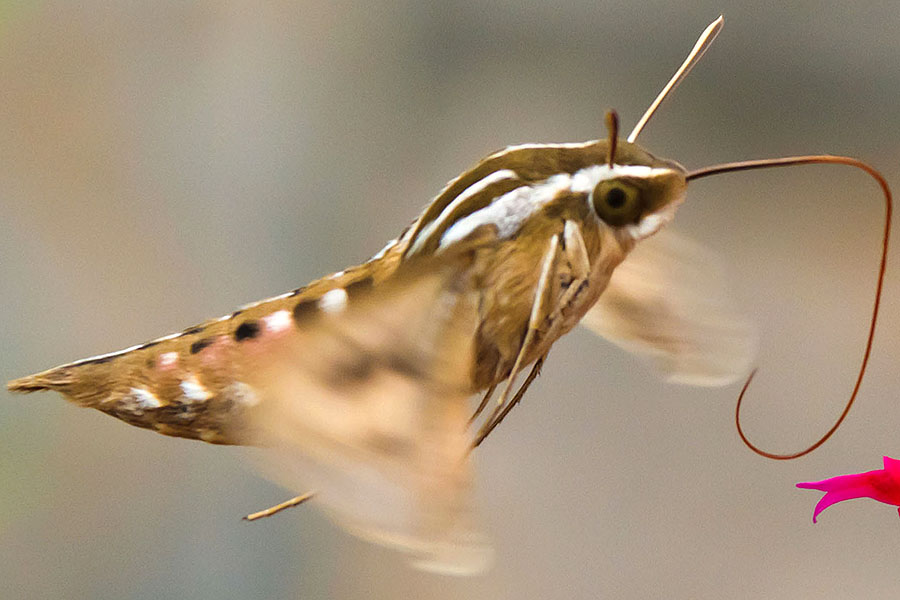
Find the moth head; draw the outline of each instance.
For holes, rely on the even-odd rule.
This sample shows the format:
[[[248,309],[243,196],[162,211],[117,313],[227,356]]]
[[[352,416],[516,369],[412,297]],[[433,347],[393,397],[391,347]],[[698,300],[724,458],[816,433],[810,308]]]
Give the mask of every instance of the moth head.
[[[587,199],[592,211],[601,222],[626,237],[636,241],[653,234],[673,217],[676,208],[684,199],[686,187],[686,170],[678,163],[654,157],[635,144],[621,141],[613,149],[615,161],[593,166],[586,175],[586,181],[576,183],[588,191]]]

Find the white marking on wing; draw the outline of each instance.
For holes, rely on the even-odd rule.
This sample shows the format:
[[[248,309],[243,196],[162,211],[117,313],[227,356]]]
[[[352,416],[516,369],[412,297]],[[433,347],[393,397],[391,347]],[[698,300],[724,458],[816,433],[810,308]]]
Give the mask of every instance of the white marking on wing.
[[[136,414],[142,414],[144,410],[159,408],[161,404],[158,398],[152,393],[145,389],[133,387],[130,390],[130,394],[123,399],[123,404],[126,409]]]
[[[203,402],[210,399],[212,395],[199,381],[195,375],[193,375],[187,379],[182,381],[180,384],[184,397],[190,402]]]
[[[178,352],[167,352],[160,355],[157,360],[157,368],[164,370],[174,367],[178,360]]]
[[[225,391],[225,396],[235,402],[247,407],[251,407],[259,404],[260,399],[251,386],[240,381],[236,381],[228,386]]]
[[[274,333],[280,332],[290,328],[292,324],[292,319],[290,311],[285,310],[281,310],[263,317],[267,331]]]
[[[321,310],[328,313],[336,313],[342,311],[346,305],[348,297],[347,292],[342,288],[336,288],[325,293],[318,301],[318,305]]]

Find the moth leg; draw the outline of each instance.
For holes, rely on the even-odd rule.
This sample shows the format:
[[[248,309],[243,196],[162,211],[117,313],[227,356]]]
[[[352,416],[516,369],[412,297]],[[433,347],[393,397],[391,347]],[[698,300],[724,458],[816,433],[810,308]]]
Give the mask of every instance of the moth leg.
[[[477,447],[506,416],[521,399],[530,385],[539,374],[547,356],[545,353],[534,363],[530,372],[509,403],[504,406],[498,406],[491,418],[485,422],[472,447]],[[553,325],[561,315],[563,311],[580,291],[582,286],[588,279],[574,281],[572,286],[562,298],[560,304],[546,320],[548,327]]]
[[[551,295],[559,250],[559,236],[554,235],[550,240],[548,249],[544,256],[541,272],[535,291],[535,296],[525,336],[519,350],[513,367],[508,377],[507,382],[495,407],[478,432],[473,447],[477,447],[496,426],[500,422],[496,420],[503,411],[517,375],[524,365],[522,364],[530,349],[541,326],[547,318],[551,310]]]
[[[488,402],[496,388],[496,384],[489,387],[485,393],[481,401],[473,414],[468,421],[470,426],[480,415],[488,403]]]
[[[590,264],[587,249],[581,231],[580,226],[575,222],[571,220],[567,220],[564,227],[565,255],[572,271],[573,277],[577,280],[588,279],[590,275]]]
[[[478,437],[474,443],[473,448],[479,446],[480,444],[506,416],[511,410],[522,398],[530,385],[539,374],[547,355],[545,355],[536,360],[532,367],[531,371],[510,401],[493,421],[488,422],[483,434],[479,433]]]
[[[575,221],[567,220],[565,224],[564,233],[565,246],[563,251],[572,275],[572,279],[553,312],[548,315],[542,327],[545,333],[551,331],[566,309],[570,307],[578,295],[582,293],[590,279],[591,267],[585,243],[579,226]]]
[[[281,511],[301,504],[314,497],[315,493],[313,492],[309,492],[293,498],[264,510],[253,513],[246,516],[242,519],[249,521],[254,521],[262,518],[269,517]]]
[[[550,313],[549,298],[542,293],[546,285],[552,280],[553,272],[545,279],[546,269],[557,253],[555,246],[545,257],[544,266],[529,324],[529,331],[520,351],[516,366],[511,373],[504,395],[508,394],[515,376],[518,372],[519,362],[528,349],[530,343],[529,335],[533,341],[534,334],[541,328],[548,331],[557,323],[563,312],[583,290],[590,277],[591,268],[588,253],[579,225],[574,221],[566,220],[563,233],[564,245],[563,252],[573,276],[571,283],[555,308]],[[503,397],[491,416],[482,427],[473,445],[476,448],[504,418],[521,399],[532,382],[539,374],[547,355],[545,352],[534,364],[529,374],[509,403],[504,406]]]

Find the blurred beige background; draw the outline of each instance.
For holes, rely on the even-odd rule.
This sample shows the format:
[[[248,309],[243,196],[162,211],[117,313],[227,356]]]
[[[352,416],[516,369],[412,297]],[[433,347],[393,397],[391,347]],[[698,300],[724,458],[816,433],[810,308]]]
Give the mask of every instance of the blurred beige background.
[[[578,141],[603,135],[602,112],[615,106],[627,132],[709,22],[724,12],[727,26],[709,54],[642,135],[644,146],[692,167],[728,160],[811,152],[847,153],[873,162],[900,188],[900,8],[895,1],[756,3],[742,1],[378,2],[359,0],[284,2],[0,2],[0,380],[131,345],[286,290],[370,256],[406,225],[447,180],[495,148],[521,142]],[[313,510],[302,509],[250,526],[239,517],[290,495],[258,476],[239,450],[166,438],[69,405],[54,395],[0,398],[0,598],[24,598],[280,598],[701,599],[896,598],[900,587],[900,521],[891,507],[864,500],[832,507],[814,528],[810,521],[817,494],[793,489],[794,482],[879,468],[882,454],[900,456],[900,296],[895,245],[873,360],[856,409],[834,439],[810,457],[785,464],[760,459],[742,447],[731,424],[736,388],[706,390],[664,385],[641,363],[582,330],[561,340],[529,396],[478,453],[479,505],[497,546],[497,565],[482,578],[450,579],[413,571],[395,554],[352,539]],[[678,216],[677,227],[717,250],[729,265],[737,298],[761,326],[761,373],[748,400],[746,428],[755,440],[770,450],[797,450],[829,427],[849,392],[866,333],[883,211],[875,184],[848,168],[808,167],[698,181]]]

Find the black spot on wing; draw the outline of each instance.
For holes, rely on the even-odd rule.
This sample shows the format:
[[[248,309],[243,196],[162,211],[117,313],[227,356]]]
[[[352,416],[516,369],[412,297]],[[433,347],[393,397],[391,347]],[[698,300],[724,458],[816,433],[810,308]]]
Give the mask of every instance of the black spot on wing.
[[[317,304],[317,299],[305,299],[298,302],[295,306],[292,313],[295,324],[300,325],[318,312]]]
[[[372,288],[374,282],[372,277],[370,276],[352,282],[345,287],[345,291],[350,295],[356,294],[368,290]]]
[[[202,332],[204,328],[201,326],[195,326],[184,330],[181,332],[180,336],[193,335]]]
[[[190,350],[190,354],[196,354],[200,352],[204,349],[209,346],[213,343],[213,338],[204,338],[199,340],[198,340],[191,345]]]
[[[234,339],[239,342],[254,338],[258,336],[260,332],[260,328],[257,321],[249,320],[240,324],[234,331]]]

